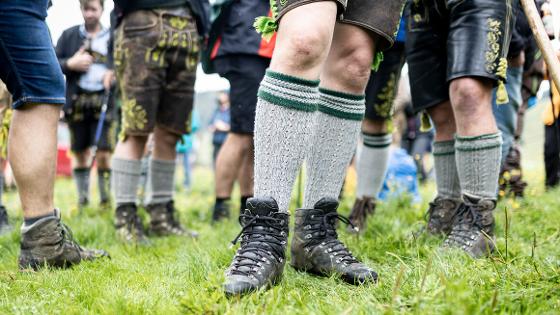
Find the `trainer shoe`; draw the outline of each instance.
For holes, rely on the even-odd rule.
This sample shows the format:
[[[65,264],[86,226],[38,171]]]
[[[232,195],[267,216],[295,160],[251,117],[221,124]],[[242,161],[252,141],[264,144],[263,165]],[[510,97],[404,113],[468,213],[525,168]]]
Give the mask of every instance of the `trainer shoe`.
[[[271,198],[250,198],[247,202],[247,209],[241,213],[239,219],[242,229],[232,243],[234,245],[241,239],[241,246],[237,251],[230,266],[226,271],[226,280],[223,286],[227,296],[246,294],[275,284],[281,280],[285,261],[287,242],[289,230],[289,215],[285,213],[280,213],[276,201]]]
[[[365,196],[362,198],[357,198],[350,214],[349,219],[355,228],[348,224],[348,232],[355,233],[364,232],[367,226],[367,220],[368,216],[374,215],[376,204],[374,199],[370,197]]]
[[[173,235],[180,236],[187,236],[195,238],[198,237],[198,233],[193,231],[186,230],[180,223],[176,216],[176,212],[173,200],[166,203],[148,205],[147,210],[151,217],[150,226],[150,233],[156,236],[169,236]]]
[[[0,235],[11,231],[12,229],[12,227],[9,222],[8,218],[8,214],[6,209],[4,206],[0,206]]]
[[[222,220],[227,219],[230,217],[230,202],[228,201],[223,201],[225,202],[217,203],[215,204],[213,209],[212,218],[212,222],[217,222]]]
[[[84,260],[89,261],[104,257],[109,257],[108,253],[102,250],[86,249],[81,247],[75,240],[70,229],[61,222],[60,211],[56,208],[54,216],[41,219],[29,226],[23,225],[21,229],[21,250],[18,262],[19,268],[23,270],[29,268],[36,270],[44,266],[65,268],[79,263]]]
[[[145,234],[143,225],[141,220],[137,213],[137,209],[136,205],[132,203],[124,204],[118,206],[116,210],[115,217],[115,227],[118,238],[122,241],[129,243],[148,243],[148,239],[147,239]]]
[[[496,206],[496,201],[488,199],[477,199],[466,196],[464,196],[465,203],[459,209],[451,231],[444,242],[443,247],[456,247],[462,249],[474,258],[479,258],[484,257],[490,254],[494,251],[494,218],[492,213]]]
[[[355,258],[342,242],[338,238],[335,225],[336,220],[352,225],[350,221],[337,213],[338,201],[333,198],[323,198],[315,204],[314,209],[297,209],[296,214],[294,234],[291,246],[291,265],[297,270],[304,271],[318,275],[327,276],[334,274],[340,275],[343,280],[351,284],[362,284],[377,281],[377,273],[373,270]]]
[[[450,199],[445,199],[438,197],[433,201],[429,203],[429,208],[426,214],[427,218],[427,229],[428,233],[435,235],[443,234],[447,235],[451,230],[455,216],[457,213],[458,209],[461,205],[461,201]]]

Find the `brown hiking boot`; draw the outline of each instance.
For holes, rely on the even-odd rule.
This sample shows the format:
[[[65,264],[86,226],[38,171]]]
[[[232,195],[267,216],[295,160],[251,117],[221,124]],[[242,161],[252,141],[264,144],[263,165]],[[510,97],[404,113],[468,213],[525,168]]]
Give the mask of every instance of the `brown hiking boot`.
[[[496,206],[496,201],[488,199],[477,199],[465,196],[464,198],[465,202],[459,209],[451,231],[448,236],[443,245],[445,247],[456,247],[462,249],[474,258],[480,258],[490,255],[494,250],[494,222],[493,211]]]
[[[243,228],[231,244],[235,245],[239,239],[241,244],[226,272],[226,279],[223,286],[225,293],[229,296],[246,294],[278,283],[281,279],[285,263],[287,242],[289,230],[289,215],[285,213],[280,213],[276,201],[270,198],[248,198],[246,209],[240,214],[239,221]]]
[[[118,238],[122,241],[129,243],[139,243],[143,244],[148,243],[148,239],[147,239],[145,234],[143,225],[141,220],[137,213],[137,206],[132,203],[127,204],[123,204],[118,206],[116,210],[115,217],[115,227]]]
[[[325,276],[329,276],[333,274],[339,274],[343,280],[351,284],[361,284],[377,281],[377,273],[354,257],[342,242],[338,238],[335,225],[336,220],[352,225],[348,219],[337,214],[338,200],[331,198],[323,198],[315,204],[314,209],[297,209],[294,234],[291,246],[291,264],[295,269]]]
[[[108,253],[102,250],[86,249],[82,248],[74,239],[71,230],[61,222],[60,211],[56,208],[54,216],[41,219],[29,226],[23,226],[21,230],[21,250],[18,262],[19,268],[23,270],[29,268],[36,270],[44,266],[64,268],[77,264],[84,260],[89,261],[104,257],[109,257]]]
[[[427,231],[431,234],[436,235],[443,234],[447,235],[451,230],[453,223],[454,218],[461,203],[460,201],[451,199],[445,199],[438,197],[432,202],[430,202],[428,212],[426,213],[427,217]]]
[[[150,205],[147,208],[151,218],[150,225],[150,232],[157,236],[169,236],[173,235],[180,236],[187,236],[195,238],[198,237],[198,232],[190,231],[183,227],[175,216],[176,212],[173,201],[170,201],[165,203]]]
[[[366,230],[367,224],[367,217],[373,215],[375,211],[376,204],[374,199],[370,197],[365,196],[362,198],[357,198],[350,214],[349,219],[356,228],[352,228],[349,224],[347,231],[351,233],[362,233]]]

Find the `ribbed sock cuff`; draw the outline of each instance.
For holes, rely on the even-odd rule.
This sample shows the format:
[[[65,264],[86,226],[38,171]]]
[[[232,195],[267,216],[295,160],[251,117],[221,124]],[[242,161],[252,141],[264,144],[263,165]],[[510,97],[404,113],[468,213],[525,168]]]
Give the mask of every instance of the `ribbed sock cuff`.
[[[390,146],[392,142],[392,134],[374,134],[362,133],[362,137],[364,146],[370,148],[386,148]]]
[[[283,74],[278,72],[267,70],[266,74],[261,83],[258,93],[258,97],[267,102],[276,105],[296,110],[308,112],[313,112],[317,110],[318,90],[319,81],[305,79]]]
[[[324,88],[319,88],[320,95],[318,109],[319,111],[329,115],[343,119],[354,120],[360,121],[363,119],[365,110],[365,95],[359,95],[336,91]]]
[[[455,140],[449,140],[447,141],[434,141],[433,144],[433,155],[435,156],[439,156],[454,155],[455,153]]]
[[[455,148],[458,151],[466,152],[471,151],[479,151],[490,150],[500,148],[503,142],[501,132],[496,133],[477,136],[471,136],[465,137],[456,135],[455,138],[456,139]]]
[[[150,159],[150,168],[148,174],[148,192],[146,198],[146,202],[148,205],[155,204],[166,203],[172,200],[173,194],[173,190],[174,176],[176,164],[175,160],[160,160]]]

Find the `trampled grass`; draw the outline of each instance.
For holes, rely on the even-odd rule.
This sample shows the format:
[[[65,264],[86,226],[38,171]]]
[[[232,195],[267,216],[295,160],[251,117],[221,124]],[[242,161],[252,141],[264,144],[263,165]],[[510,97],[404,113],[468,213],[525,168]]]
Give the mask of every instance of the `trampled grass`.
[[[532,188],[524,200],[501,202],[496,212],[498,252],[491,259],[474,260],[457,251],[440,251],[438,238],[412,236],[422,226],[425,205],[410,206],[406,198],[381,205],[372,219],[366,233],[359,238],[340,232],[341,236],[357,256],[374,266],[380,275],[379,284],[361,287],[350,286],[335,278],[321,278],[297,272],[287,265],[284,278],[278,287],[242,298],[227,299],[220,290],[223,272],[235,251],[227,246],[240,228],[235,220],[213,226],[209,224],[209,212],[212,202],[210,171],[201,169],[195,173],[200,183],[189,194],[178,192],[176,201],[184,223],[202,233],[199,240],[188,240],[177,238],[156,239],[151,247],[136,247],[119,244],[114,237],[111,212],[101,212],[93,207],[80,214],[71,210],[74,200],[72,183],[64,178],[57,182],[56,202],[63,210],[63,218],[73,229],[75,235],[84,245],[108,249],[113,259],[79,265],[69,270],[46,270],[36,273],[21,273],[17,271],[19,231],[0,237],[0,313],[129,314],[155,313],[160,314],[188,313],[201,314],[225,313],[272,314],[354,314],[387,313],[448,314],[505,313],[552,314],[560,312],[560,208],[558,204],[558,190],[546,192]],[[21,219],[16,209],[18,204],[15,194],[9,194],[7,203],[18,225]],[[343,200],[341,212],[347,214],[352,202],[350,197]],[[427,198],[432,194],[433,185],[422,189]],[[505,232],[505,215],[507,211],[509,225],[507,239]]]

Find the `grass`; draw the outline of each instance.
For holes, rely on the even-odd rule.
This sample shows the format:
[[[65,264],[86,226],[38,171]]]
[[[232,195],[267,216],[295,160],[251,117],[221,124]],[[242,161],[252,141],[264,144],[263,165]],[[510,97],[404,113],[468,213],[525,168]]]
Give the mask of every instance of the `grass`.
[[[185,225],[202,233],[198,241],[175,238],[155,239],[153,246],[145,247],[126,246],[116,241],[112,225],[112,214],[91,207],[80,214],[72,209],[75,197],[72,184],[68,179],[58,179],[55,200],[63,211],[63,218],[73,229],[76,237],[86,246],[104,248],[111,253],[113,259],[81,264],[69,270],[46,270],[36,273],[21,273],[17,271],[19,230],[0,237],[0,314],[89,314],[182,314],[370,314],[374,313],[451,314],[558,314],[560,310],[560,212],[558,204],[559,190],[543,192],[541,169],[537,154],[526,159],[530,188],[525,199],[519,200],[506,199],[500,203],[496,212],[497,224],[497,253],[489,259],[473,260],[459,251],[443,251],[439,249],[441,239],[423,236],[416,239],[412,234],[422,226],[426,204],[411,206],[406,197],[379,206],[364,235],[358,238],[341,232],[341,237],[359,257],[376,268],[380,276],[379,284],[361,287],[350,286],[335,278],[321,278],[297,272],[286,265],[283,281],[273,289],[240,298],[226,299],[220,288],[224,272],[235,250],[227,247],[240,228],[234,220],[214,226],[209,225],[213,193],[210,169],[198,168],[195,173],[197,184],[190,193],[178,192],[176,202]],[[9,193],[5,198],[15,225],[22,224],[15,193]],[[347,215],[352,203],[351,195],[347,194],[341,205],[341,212]],[[435,190],[432,184],[422,188],[423,200],[428,201]],[[506,236],[506,212],[508,224]]]

